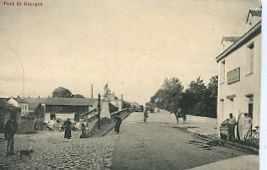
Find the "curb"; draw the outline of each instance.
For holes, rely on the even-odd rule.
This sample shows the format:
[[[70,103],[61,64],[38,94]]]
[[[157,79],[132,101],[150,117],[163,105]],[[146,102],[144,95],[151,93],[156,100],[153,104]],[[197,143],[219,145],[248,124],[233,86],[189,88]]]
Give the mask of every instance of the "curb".
[[[195,132],[190,130],[186,127],[182,127],[178,126],[176,127],[188,133],[190,133],[199,138],[204,140],[208,142],[208,141],[212,141],[216,140],[221,142],[225,144],[223,145],[229,148],[238,150],[248,153],[253,154],[257,154],[258,156],[259,152],[259,149],[254,147],[249,146],[242,144],[230,141],[226,141],[218,138],[210,137],[206,135]]]

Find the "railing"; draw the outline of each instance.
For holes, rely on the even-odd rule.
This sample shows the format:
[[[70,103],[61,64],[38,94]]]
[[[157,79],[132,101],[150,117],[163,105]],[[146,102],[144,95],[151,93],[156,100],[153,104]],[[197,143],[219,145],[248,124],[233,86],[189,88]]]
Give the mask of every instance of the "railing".
[[[114,119],[115,115],[116,116],[124,117],[127,112],[128,114],[128,109],[122,109],[122,110],[111,113],[111,119]]]

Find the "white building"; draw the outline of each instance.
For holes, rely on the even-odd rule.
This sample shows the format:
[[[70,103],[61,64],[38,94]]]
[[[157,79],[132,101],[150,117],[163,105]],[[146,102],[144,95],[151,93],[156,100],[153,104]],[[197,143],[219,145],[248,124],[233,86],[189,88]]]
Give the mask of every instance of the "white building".
[[[233,114],[237,119],[240,113],[248,113],[252,120],[252,128],[259,126],[260,112],[260,99],[261,55],[261,9],[253,9],[249,10],[246,22],[246,30],[244,34],[238,38],[233,36],[229,37],[224,37],[222,42],[223,50],[216,58],[218,64],[219,70],[217,111],[218,127],[226,119],[229,117],[229,113],[233,113]]]

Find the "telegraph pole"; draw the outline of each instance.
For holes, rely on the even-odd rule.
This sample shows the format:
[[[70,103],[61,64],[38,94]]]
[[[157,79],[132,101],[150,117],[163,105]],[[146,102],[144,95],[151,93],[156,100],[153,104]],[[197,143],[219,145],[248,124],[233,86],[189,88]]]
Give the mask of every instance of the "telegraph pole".
[[[97,106],[98,110],[97,108],[98,112],[98,117],[97,115],[98,119],[98,129],[100,129],[100,117],[101,107],[100,94],[98,94],[98,105]]]

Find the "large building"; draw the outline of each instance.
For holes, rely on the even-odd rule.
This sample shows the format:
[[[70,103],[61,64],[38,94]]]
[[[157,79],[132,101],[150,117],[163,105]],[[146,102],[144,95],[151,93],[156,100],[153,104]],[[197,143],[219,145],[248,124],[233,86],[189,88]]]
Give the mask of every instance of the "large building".
[[[254,129],[258,126],[259,128],[260,110],[260,99],[261,65],[261,15],[262,11],[260,7],[259,9],[253,9],[249,10],[248,15],[246,21],[246,30],[244,34],[238,37],[234,36],[224,37],[222,42],[223,50],[216,58],[218,64],[219,70],[218,93],[218,102],[217,113],[218,125],[220,126],[222,122],[229,117],[229,113],[233,113],[233,114],[237,119],[240,114],[248,113],[249,116],[252,120],[252,129]]]

